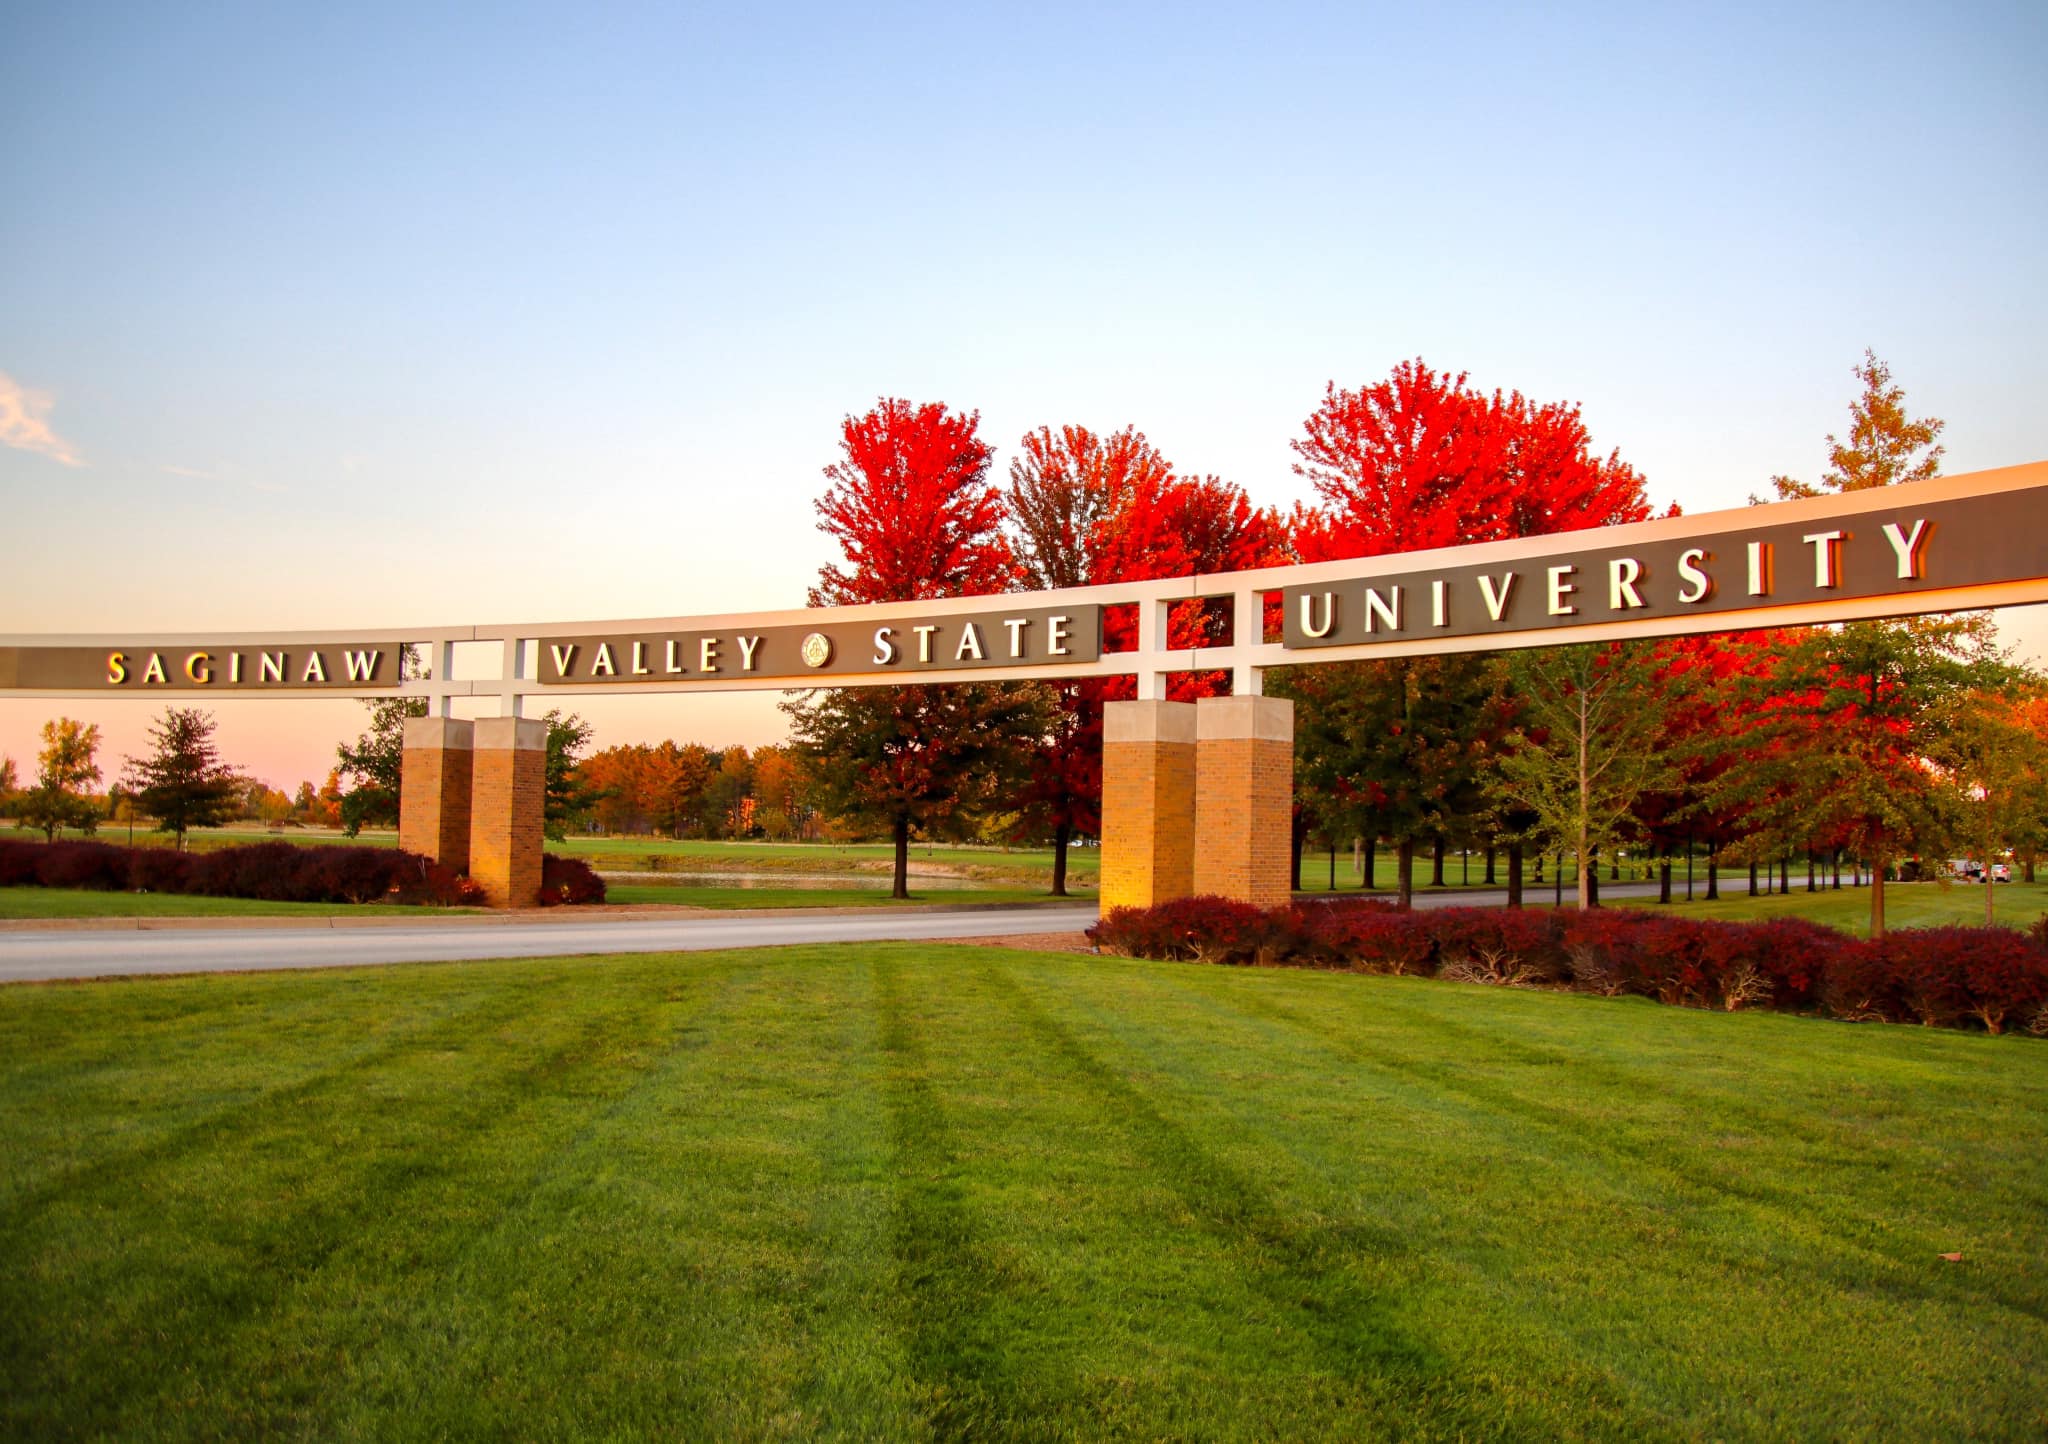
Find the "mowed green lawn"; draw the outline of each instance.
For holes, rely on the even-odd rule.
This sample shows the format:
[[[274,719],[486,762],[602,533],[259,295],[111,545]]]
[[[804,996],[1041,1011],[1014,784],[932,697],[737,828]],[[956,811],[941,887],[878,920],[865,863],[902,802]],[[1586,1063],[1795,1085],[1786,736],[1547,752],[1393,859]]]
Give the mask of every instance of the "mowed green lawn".
[[[0,1436],[37,1437],[1298,1438],[2041,1438],[2048,1416],[2048,1043],[1412,981],[917,945],[880,945],[13,987],[0,1000]]]

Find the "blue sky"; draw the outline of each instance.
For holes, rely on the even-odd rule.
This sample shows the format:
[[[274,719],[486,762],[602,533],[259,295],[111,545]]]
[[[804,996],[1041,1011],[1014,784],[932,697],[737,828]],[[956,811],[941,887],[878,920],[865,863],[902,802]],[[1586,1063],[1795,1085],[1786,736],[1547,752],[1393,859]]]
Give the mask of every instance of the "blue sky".
[[[1138,424],[1184,469],[1223,474],[1270,504],[1300,497],[1287,446],[1329,379],[1357,386],[1411,355],[1541,399],[1580,400],[1596,439],[1645,471],[1655,498],[1699,510],[1739,504],[1774,471],[1816,476],[1868,345],[1891,364],[1915,411],[1945,416],[1951,472],[2047,458],[2048,10],[2035,6],[1504,9],[1340,6],[736,8],[74,6],[14,13],[0,69],[0,496],[10,544],[0,582],[0,630],[304,627],[658,615],[793,605],[830,551],[810,512],[841,416],[890,393],[975,409],[1004,457],[1038,423]],[[280,785],[322,774],[355,708],[223,706],[223,741]],[[594,703],[602,739],[769,740],[780,728],[769,700]],[[28,757],[48,704],[0,703],[0,751]],[[136,749],[148,711],[102,715],[118,751]]]

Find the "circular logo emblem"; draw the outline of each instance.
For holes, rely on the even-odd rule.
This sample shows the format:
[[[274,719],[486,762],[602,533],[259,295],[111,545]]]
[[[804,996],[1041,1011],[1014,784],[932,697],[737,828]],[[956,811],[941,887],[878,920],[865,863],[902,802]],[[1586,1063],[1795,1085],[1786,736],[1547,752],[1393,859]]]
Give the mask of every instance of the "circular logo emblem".
[[[806,665],[812,668],[821,667],[831,660],[833,650],[831,640],[823,634],[814,632],[805,637],[801,645],[801,658]]]

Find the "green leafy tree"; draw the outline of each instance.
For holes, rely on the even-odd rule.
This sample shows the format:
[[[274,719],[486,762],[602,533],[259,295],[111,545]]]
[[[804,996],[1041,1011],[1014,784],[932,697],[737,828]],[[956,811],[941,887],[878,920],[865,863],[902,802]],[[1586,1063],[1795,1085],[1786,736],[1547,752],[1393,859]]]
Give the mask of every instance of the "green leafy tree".
[[[1268,692],[1297,701],[1296,792],[1325,837],[1387,835],[1394,839],[1400,906],[1411,905],[1414,854],[1418,839],[1458,831],[1487,810],[1481,784],[1500,730],[1502,707],[1483,660],[1472,654],[1288,667],[1267,673]]]
[[[1596,849],[1614,846],[1632,825],[1631,815],[1644,793],[1675,784],[1675,768],[1660,748],[1663,708],[1653,650],[1625,643],[1527,649],[1509,654],[1504,669],[1520,708],[1519,723],[1508,737],[1499,760],[1496,785],[1505,801],[1535,814],[1535,834],[1573,853],[1576,860],[1579,907],[1592,906],[1591,877]]]
[[[345,743],[338,746],[339,772],[352,783],[340,799],[340,821],[346,835],[356,837],[364,826],[396,826],[399,820],[403,775],[403,740],[406,719],[429,715],[425,698],[387,698],[365,702],[371,721],[353,745]]]
[[[1758,720],[1744,739],[1744,764],[1731,770],[1723,784],[1751,806],[1759,834],[1785,842],[1824,834],[1838,837],[1873,868],[1869,935],[1880,938],[1885,932],[1885,879],[1889,867],[1904,856],[1949,854],[1962,824],[1954,793],[1930,762],[1940,754],[1943,730],[1965,693],[2011,685],[2012,675],[1975,617],[1931,617],[1898,622],[1869,622],[1813,630],[1787,649],[1778,668],[1754,683],[1763,693],[1752,710]]]
[[[84,724],[66,717],[44,723],[36,784],[21,795],[17,809],[20,824],[42,830],[51,842],[61,828],[74,827],[90,834],[96,831],[101,812],[85,789],[100,780],[102,773],[95,759],[101,735],[97,724]]]
[[[216,724],[212,715],[199,709],[171,707],[150,728],[151,751],[146,756],[126,759],[127,781],[142,812],[157,819],[156,831],[174,833],[179,851],[184,849],[187,833],[191,828],[217,826],[235,816],[242,806],[245,782],[221,759],[213,740]]]
[[[2039,821],[2035,812],[2044,778],[2048,778],[2048,741],[2031,726],[2022,698],[1980,689],[1954,697],[1940,726],[1936,761],[1946,768],[1965,819],[1964,831],[1985,871],[1984,922],[1993,925],[1996,887],[1991,885],[1991,867],[2010,848],[2024,848],[2032,839]],[[2029,678],[2028,692],[2039,698],[2039,679]]]
[[[579,775],[577,765],[595,730],[575,714],[563,715],[559,709],[551,709],[540,719],[547,723],[544,832],[550,840],[564,841],[569,827],[582,821],[607,793]]]
[[[1018,739],[1041,735],[1050,722],[1044,689],[967,686],[915,686],[862,691],[841,688],[782,705],[791,718],[793,743],[805,759],[813,798],[828,813],[884,826],[894,845],[893,898],[908,898],[907,863],[910,833],[948,831],[984,811],[1001,807],[1021,784],[1029,755]]]

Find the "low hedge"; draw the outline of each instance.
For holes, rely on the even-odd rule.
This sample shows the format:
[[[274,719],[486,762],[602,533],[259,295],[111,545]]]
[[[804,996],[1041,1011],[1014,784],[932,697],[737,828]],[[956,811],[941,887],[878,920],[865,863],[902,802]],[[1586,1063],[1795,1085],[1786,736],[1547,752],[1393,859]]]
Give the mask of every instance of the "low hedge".
[[[150,847],[131,848],[94,841],[32,842],[0,839],[0,886],[38,886],[113,891],[138,891],[256,899],[265,901],[352,904],[383,902],[452,906],[479,905],[483,891],[467,877],[420,855],[389,848],[297,845],[275,840],[195,854]],[[605,882],[582,860],[546,856],[539,902],[542,906],[603,902]]]
[[[1088,934],[1100,951],[1128,956],[1245,965],[1282,965],[1430,976],[1503,985],[1545,985],[1607,995],[1643,996],[1671,1005],[1728,1009],[1765,1007],[1845,1018],[1981,1028],[1993,1035],[2018,1026],[2048,1036],[2048,920],[2024,934],[2005,928],[1946,927],[1898,931],[1872,943],[1802,919],[1738,922],[1705,921],[1631,910],[1551,911],[1464,908],[1403,912],[1378,901],[1315,903],[1264,910],[1217,897],[1190,897],[1147,908],[1113,908]]]

